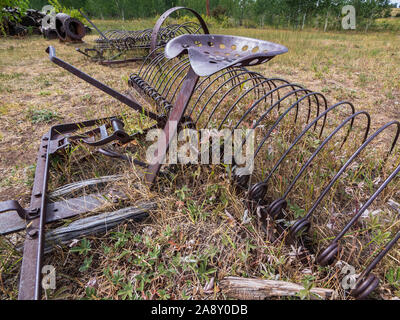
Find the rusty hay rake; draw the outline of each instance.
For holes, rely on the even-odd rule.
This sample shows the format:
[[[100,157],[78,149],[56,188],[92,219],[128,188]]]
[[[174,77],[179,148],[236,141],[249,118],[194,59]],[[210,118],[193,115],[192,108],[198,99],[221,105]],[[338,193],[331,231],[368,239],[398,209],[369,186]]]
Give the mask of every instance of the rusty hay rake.
[[[241,37],[209,34],[202,17],[195,13],[205,34],[183,34],[171,40],[167,35],[164,39],[167,44],[152,46],[138,73],[131,74],[128,85],[148,102],[148,106],[141,105],[130,96],[117,92],[55,56],[54,47],[47,48],[51,61],[152,120],[154,124],[140,134],[130,135],[125,132],[123,120],[119,116],[54,126],[41,140],[30,206],[26,210],[15,201],[1,202],[0,234],[7,234],[25,229],[26,234],[20,280],[19,299],[41,299],[41,268],[46,239],[44,232],[44,224],[92,211],[100,206],[103,200],[100,193],[53,202],[47,189],[51,157],[77,143],[83,143],[108,156],[131,161],[142,170],[142,180],[150,186],[154,184],[173,138],[185,127],[200,129],[226,129],[233,134],[234,129],[255,129],[254,171],[243,175],[241,164],[233,162],[231,167],[232,181],[244,198],[249,212],[256,216],[261,228],[270,234],[270,223],[274,225],[274,241],[284,238],[287,244],[303,244],[305,252],[311,253],[307,243],[310,230],[320,222],[315,216],[323,204],[323,200],[340,188],[357,164],[362,166],[366,158],[361,156],[385,135],[390,137],[390,146],[386,156],[376,167],[377,183],[363,205],[348,219],[341,215],[342,228],[326,248],[317,252],[315,262],[323,266],[333,264],[340,256],[342,239],[393,180],[397,181],[400,168],[396,155],[400,130],[400,122],[392,121],[372,132],[370,115],[365,111],[357,111],[351,102],[343,101],[330,106],[324,95],[277,77],[269,78],[248,68],[268,62],[276,56],[288,52],[284,46],[266,41]],[[106,148],[111,144],[126,144],[135,139],[140,139],[152,128],[164,129],[166,143],[158,142],[154,163],[150,164],[117,153]],[[379,279],[371,272],[400,238],[399,230],[361,273],[351,294],[358,299],[366,298],[379,284]],[[313,189],[311,203],[299,203],[308,209],[300,218],[295,218],[287,208],[289,204],[303,200],[293,198],[294,191],[300,188],[306,176],[312,177],[318,186]],[[135,207],[129,207],[114,215],[111,226],[129,218],[140,222],[155,205],[145,202]],[[171,12],[185,8],[173,8],[161,16],[152,32],[133,33],[139,37],[146,33],[153,45],[164,31],[166,35],[172,30],[176,33],[183,25],[159,28]],[[332,169],[334,174],[326,174],[324,167],[326,160],[322,154],[327,154],[336,164]],[[125,36],[116,33],[107,33],[106,38],[118,41]],[[105,181],[101,179],[91,179],[80,185],[94,185]],[[91,223],[104,224],[101,215],[92,217]],[[99,230],[91,228],[80,231],[83,236]],[[345,144],[352,146],[347,153],[339,154]],[[275,186],[279,186],[279,196],[272,198]],[[242,138],[242,146],[251,138],[247,133]],[[393,164],[385,172],[382,168],[386,162]],[[76,130],[87,128],[85,134],[76,134]]]
[[[86,48],[82,51],[79,47],[76,50],[92,60],[106,65],[117,64],[129,62],[133,62],[142,60],[147,56],[149,52],[159,47],[164,47],[168,41],[182,34],[197,34],[203,32],[208,34],[208,29],[205,23],[197,13],[191,9],[182,7],[175,7],[165,12],[152,29],[147,29],[134,31],[120,30],[108,30],[103,32],[99,30],[95,24],[82,12],[81,13],[98,32],[101,36],[95,42],[94,48]],[[164,23],[170,15],[179,10],[186,10],[192,13],[198,18],[200,17],[200,24],[190,21],[179,24],[168,24],[163,27]]]

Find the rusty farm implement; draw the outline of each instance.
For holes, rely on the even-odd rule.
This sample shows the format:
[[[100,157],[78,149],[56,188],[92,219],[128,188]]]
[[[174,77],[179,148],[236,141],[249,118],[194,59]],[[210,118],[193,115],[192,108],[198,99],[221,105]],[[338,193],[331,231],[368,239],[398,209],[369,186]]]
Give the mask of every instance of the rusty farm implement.
[[[160,27],[169,14],[181,8],[173,8],[160,17],[153,30],[147,32],[146,48],[150,49],[139,71],[131,75],[128,82],[129,86],[148,102],[145,106],[138,103],[132,96],[120,93],[93,78],[57,57],[53,47],[47,49],[52,62],[121,102],[152,121],[151,125],[141,133],[130,135],[124,130],[124,122],[119,116],[54,126],[41,139],[30,207],[24,209],[15,201],[1,202],[0,234],[25,230],[26,234],[21,272],[19,298],[24,299],[41,299],[41,269],[46,240],[44,226],[48,223],[92,211],[101,204],[101,195],[95,194],[53,202],[47,189],[52,156],[78,143],[94,149],[106,156],[131,161],[141,172],[142,183],[151,187],[155,183],[173,138],[184,128],[228,130],[232,135],[234,130],[255,129],[253,170],[249,173],[242,170],[242,164],[231,163],[231,180],[246,203],[249,213],[256,217],[260,228],[265,231],[272,245],[282,238],[287,245],[301,245],[302,255],[308,257],[315,253],[315,263],[326,266],[334,263],[342,254],[344,236],[360,222],[360,218],[382,194],[390,183],[398,183],[400,167],[397,156],[400,122],[392,121],[375,130],[371,129],[371,116],[365,111],[357,111],[352,103],[345,101],[330,105],[324,95],[278,77],[266,77],[250,68],[267,62],[276,56],[287,52],[287,48],[275,43],[243,37],[210,34],[201,16],[195,13],[205,34],[194,32],[176,33],[182,26],[176,27],[173,38],[159,36],[174,27],[162,31]],[[385,157],[374,169],[376,180],[363,205],[355,210],[351,216],[337,216],[339,233],[329,238],[326,248],[316,250],[310,240],[314,226],[319,224],[318,214],[325,198],[333,199],[347,177],[362,167],[367,158],[364,151],[371,148],[384,135],[389,136],[390,144]],[[141,139],[152,128],[163,129],[165,141],[159,140],[153,162],[147,163],[115,152],[107,147],[112,144],[124,145],[135,139]],[[361,273],[351,293],[355,298],[364,299],[379,285],[379,279],[371,272],[396,243],[400,236],[397,230],[385,244],[375,249],[377,253]],[[145,202],[134,207],[129,207],[114,215],[111,226],[127,219],[142,220],[155,205]],[[311,201],[300,203],[302,199],[292,197],[294,193],[303,183],[306,176],[312,177],[320,187],[311,191]],[[305,207],[305,213],[296,217],[290,207],[296,203]],[[327,162],[326,155],[334,160],[333,174],[327,174],[324,166]],[[109,33],[103,37],[102,44],[124,36]],[[100,216],[91,216],[91,223],[105,224]],[[84,235],[97,231],[96,227],[79,231]],[[348,152],[340,154],[344,144],[352,144]],[[85,181],[85,185],[99,183],[102,178]],[[248,134],[241,138],[243,146],[250,138]],[[279,185],[279,192],[269,191]]]

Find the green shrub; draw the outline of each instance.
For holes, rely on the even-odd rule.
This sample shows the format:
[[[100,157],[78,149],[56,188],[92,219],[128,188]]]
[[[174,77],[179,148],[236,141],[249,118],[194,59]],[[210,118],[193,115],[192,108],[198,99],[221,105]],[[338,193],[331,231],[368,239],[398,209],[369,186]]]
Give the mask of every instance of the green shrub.
[[[56,13],[63,13],[67,14],[73,18],[80,19],[78,20],[82,20],[84,19],[83,17],[77,9],[71,8],[67,8],[61,5],[58,0],[49,0],[49,4],[52,5],[55,9]]]

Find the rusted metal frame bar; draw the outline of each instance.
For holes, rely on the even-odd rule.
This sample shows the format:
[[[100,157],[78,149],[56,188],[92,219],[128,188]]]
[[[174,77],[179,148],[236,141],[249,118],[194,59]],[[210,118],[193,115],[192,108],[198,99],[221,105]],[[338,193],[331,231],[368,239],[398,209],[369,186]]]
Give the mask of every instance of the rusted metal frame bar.
[[[129,59],[117,60],[105,60],[99,61],[100,64],[105,65],[110,65],[121,64],[131,62],[136,62],[142,60],[142,58],[127,58]]]
[[[150,50],[151,51],[153,51],[157,46],[157,39],[159,31],[161,27],[161,26],[168,17],[174,12],[181,10],[185,10],[189,11],[194,14],[199,21],[202,28],[205,34],[209,34],[209,31],[207,26],[205,22],[199,14],[194,10],[189,8],[183,7],[175,7],[170,9],[163,13],[157,21],[153,29],[151,37]]]
[[[49,55],[50,60],[54,63],[78,77],[87,82],[106,93],[128,106],[137,111],[144,114],[150,118],[159,121],[161,120],[160,116],[146,109],[135,101],[130,98],[111,88],[78,69],[71,65],[56,57],[54,47],[50,46],[45,50]]]
[[[87,20],[100,35],[108,42],[110,42],[110,41],[97,27],[88,17],[86,14],[81,11],[82,10],[78,8],[79,13]]]
[[[169,147],[169,145],[176,134],[178,129],[178,126],[182,119],[187,108],[189,102],[197,83],[200,77],[190,68],[185,78],[180,90],[175,104],[171,111],[166,125],[164,129],[165,141],[163,139],[159,139],[157,149],[157,154],[154,163],[150,165],[145,177],[148,184],[152,185],[153,184],[165,158]]]
[[[20,278],[18,300],[36,300],[40,299],[40,288],[42,256],[43,234],[43,219],[46,219],[47,205],[46,200],[47,182],[46,184],[47,176],[49,147],[48,142],[50,138],[50,131],[42,137],[39,149],[34,181],[31,198],[30,208],[39,208],[40,216],[32,220],[28,225],[26,231],[27,236],[24,243],[24,247]]]
[[[38,213],[36,209],[24,209],[17,201],[13,200],[6,200],[8,201],[4,201],[0,202],[0,213],[4,213],[1,216],[3,219],[5,213],[15,211],[20,218],[24,220],[30,220],[35,217]]]
[[[130,136],[123,130],[124,124],[121,120],[115,117],[109,120],[104,124],[96,128],[81,134],[70,136],[66,138],[69,143],[76,142],[81,142],[91,146],[101,146],[116,140],[123,144],[133,140],[135,135]],[[100,133],[101,136],[99,140],[95,141],[94,136]],[[111,126],[113,130],[113,134],[108,134],[107,129],[111,128]]]

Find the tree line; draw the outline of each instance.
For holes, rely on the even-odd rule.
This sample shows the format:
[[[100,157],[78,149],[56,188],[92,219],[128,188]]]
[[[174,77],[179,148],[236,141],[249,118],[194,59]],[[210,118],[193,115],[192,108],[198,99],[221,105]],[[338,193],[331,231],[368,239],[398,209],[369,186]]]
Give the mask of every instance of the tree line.
[[[354,5],[356,14],[357,29],[368,29],[376,18],[390,16],[390,9],[396,6],[388,0],[55,0],[66,8],[82,8],[92,17],[103,19],[129,19],[154,17],[175,6],[184,6],[192,8],[205,16],[209,13],[210,17],[225,26],[241,26],[254,27],[273,26],[279,28],[286,28],[301,29],[308,27],[326,30],[341,30],[342,8],[346,5]],[[49,2],[43,0],[30,0],[31,8],[40,9]]]

